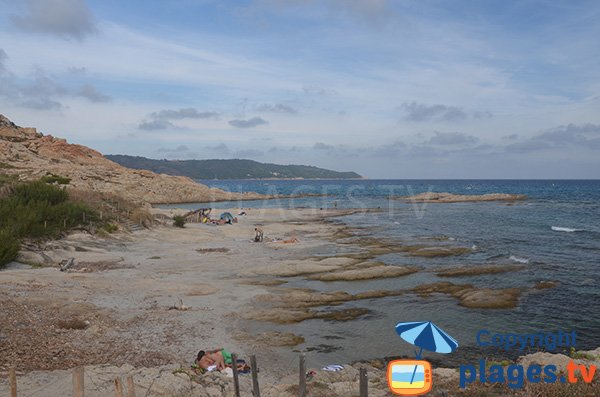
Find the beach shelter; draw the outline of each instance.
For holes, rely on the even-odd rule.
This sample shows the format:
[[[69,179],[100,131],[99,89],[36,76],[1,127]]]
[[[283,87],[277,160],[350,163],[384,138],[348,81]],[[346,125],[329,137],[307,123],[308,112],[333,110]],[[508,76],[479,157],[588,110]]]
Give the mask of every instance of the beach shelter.
[[[399,336],[407,342],[419,347],[420,351],[416,355],[417,359],[420,359],[423,349],[439,353],[452,353],[458,346],[458,342],[440,328],[431,322],[405,322],[396,324],[396,331]]]
[[[229,212],[225,212],[221,214],[220,217],[221,220],[225,220],[230,223],[231,223],[235,220],[234,219],[233,215]]]
[[[452,353],[458,346],[458,342],[448,334],[431,322],[412,322],[398,323],[396,326],[396,331],[399,336],[406,341],[420,348],[419,352],[415,352],[417,360],[420,360],[423,349],[439,353]],[[410,382],[412,384],[414,380],[418,365],[415,365]]]

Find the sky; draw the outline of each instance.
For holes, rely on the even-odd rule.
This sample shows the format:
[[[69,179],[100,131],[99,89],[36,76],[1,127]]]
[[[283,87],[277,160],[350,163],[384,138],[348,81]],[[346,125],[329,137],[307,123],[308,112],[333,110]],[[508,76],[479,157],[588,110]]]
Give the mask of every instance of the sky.
[[[243,158],[282,164],[306,164],[342,171],[354,171],[370,178],[600,178],[600,1],[530,0],[508,1],[358,0],[0,0],[0,113],[22,126],[28,126],[107,153],[173,159]]]

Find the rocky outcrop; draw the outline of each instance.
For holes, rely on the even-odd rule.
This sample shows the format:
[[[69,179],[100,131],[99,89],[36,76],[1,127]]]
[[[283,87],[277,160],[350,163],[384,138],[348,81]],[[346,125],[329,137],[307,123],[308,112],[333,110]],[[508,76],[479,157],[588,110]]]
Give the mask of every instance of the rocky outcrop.
[[[449,193],[445,192],[441,193],[431,192],[427,192],[416,195],[401,197],[397,197],[396,199],[410,202],[429,203],[447,203],[470,202],[501,201],[512,201],[523,200],[527,198],[526,195],[494,193],[479,195],[462,195]]]
[[[253,193],[235,194],[211,188],[195,182],[189,178],[157,174],[149,171],[128,169],[103,157],[101,153],[82,145],[70,144],[64,139],[38,133],[35,128],[21,128],[0,114],[0,161],[4,172],[19,175],[19,179],[33,179],[52,174],[70,178],[69,188],[115,194],[136,202],[143,202],[155,204],[161,203],[199,202],[265,198],[265,196]]]

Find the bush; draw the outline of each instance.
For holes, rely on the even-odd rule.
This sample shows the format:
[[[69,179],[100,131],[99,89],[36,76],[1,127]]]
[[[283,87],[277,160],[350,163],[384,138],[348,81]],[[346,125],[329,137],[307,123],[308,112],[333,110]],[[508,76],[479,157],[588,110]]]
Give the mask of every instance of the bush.
[[[59,237],[61,233],[71,228],[84,224],[97,221],[98,217],[96,213],[88,208],[85,204],[68,201],[69,196],[65,190],[55,186],[36,181],[22,184],[15,186],[12,194],[7,197],[0,199],[0,229],[5,230],[17,238],[54,238]]]
[[[17,176],[8,174],[0,173],[0,187],[5,186],[11,186],[17,182]]]
[[[18,239],[14,237],[14,235],[5,229],[0,229],[0,268],[1,268],[8,263],[16,259],[20,247],[20,243]]]
[[[144,209],[140,208],[138,208],[132,212],[129,218],[131,221],[137,224],[141,225],[145,227],[149,227],[153,222],[154,218],[150,212]]]
[[[34,182],[25,183],[15,186],[12,198],[22,204],[27,205],[32,202],[45,203],[49,205],[56,205],[64,202],[68,200],[69,196],[66,190],[47,184],[41,181],[32,181]]]
[[[52,174],[50,174],[45,176],[40,179],[43,182],[48,184],[52,184],[56,183],[60,185],[66,185],[70,183],[71,182],[71,178],[63,177],[58,175]]]
[[[185,219],[185,217],[181,215],[177,215],[173,217],[173,225],[176,227],[183,228],[186,222]]]

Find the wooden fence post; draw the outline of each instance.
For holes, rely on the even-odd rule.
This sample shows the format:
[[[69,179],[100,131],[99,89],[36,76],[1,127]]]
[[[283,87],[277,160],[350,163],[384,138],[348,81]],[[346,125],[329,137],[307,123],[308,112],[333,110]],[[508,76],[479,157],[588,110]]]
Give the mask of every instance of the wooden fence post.
[[[260,397],[260,393],[258,379],[257,374],[258,370],[256,360],[256,356],[251,354],[250,358],[251,370],[253,389],[253,396],[256,397]]]
[[[299,366],[299,397],[306,397],[306,374],[305,361],[305,357],[304,353],[300,353]]]
[[[234,387],[235,397],[240,397],[239,379],[238,375],[237,364],[237,356],[236,354],[232,354],[232,367],[233,373]]]
[[[359,373],[359,396],[362,397],[368,397],[368,381],[367,372],[366,368],[360,368]]]
[[[123,397],[123,393],[122,382],[120,377],[116,377],[114,381],[115,387],[115,397]]]
[[[73,369],[73,397],[84,397],[84,367],[80,366]]]
[[[17,387],[16,372],[14,368],[9,368],[9,380],[11,392],[11,397],[17,397]]]
[[[127,378],[127,397],[135,397],[135,387],[134,383],[133,378],[130,374]]]

